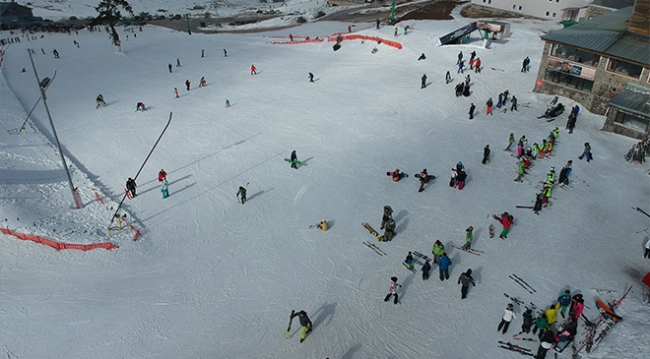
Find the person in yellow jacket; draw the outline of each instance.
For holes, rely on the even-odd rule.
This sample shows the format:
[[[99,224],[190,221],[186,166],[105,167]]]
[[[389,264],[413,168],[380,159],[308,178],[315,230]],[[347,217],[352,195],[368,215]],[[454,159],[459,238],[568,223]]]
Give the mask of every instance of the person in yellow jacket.
[[[547,325],[551,325],[557,321],[557,313],[560,308],[560,302],[558,302],[554,305],[551,305],[545,312],[545,313],[547,320]]]

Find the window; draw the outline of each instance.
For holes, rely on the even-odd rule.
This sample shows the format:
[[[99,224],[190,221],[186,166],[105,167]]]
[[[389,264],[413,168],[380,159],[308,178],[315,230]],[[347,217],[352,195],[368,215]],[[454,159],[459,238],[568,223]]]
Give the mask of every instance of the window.
[[[521,5],[520,7],[519,5],[518,10],[521,11],[523,7]]]
[[[639,79],[643,69],[643,67],[638,65],[633,64],[622,60],[610,59],[607,70],[613,72],[626,76],[632,77],[638,79]]]
[[[550,56],[566,59],[572,61],[583,64],[588,66],[597,67],[599,63],[600,59],[600,55],[595,54],[590,52],[567,46],[560,44],[553,44],[551,49]]]
[[[512,7],[513,10],[516,10],[517,6],[518,5],[513,4]]]
[[[645,132],[648,126],[649,120],[641,118],[634,115],[624,113],[617,109],[617,113],[615,118],[615,122],[623,125],[628,128],[641,132]]]
[[[555,17],[556,17],[556,13],[553,13],[552,16]]]
[[[550,12],[548,11],[547,10],[545,15],[548,16],[550,15]]]
[[[561,85],[574,88],[581,91],[587,92],[591,92],[593,87],[594,81],[589,80],[573,76],[569,74],[551,69],[547,69],[545,76],[545,79]]]

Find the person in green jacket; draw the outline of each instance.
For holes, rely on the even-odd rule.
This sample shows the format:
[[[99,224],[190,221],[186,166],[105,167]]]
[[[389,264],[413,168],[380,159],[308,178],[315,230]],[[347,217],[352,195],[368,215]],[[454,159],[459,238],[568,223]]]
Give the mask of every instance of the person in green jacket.
[[[466,242],[462,247],[463,250],[467,250],[471,249],[471,244],[473,240],[473,226],[469,226],[466,230]]]
[[[540,313],[538,317],[535,320],[535,325],[532,330],[532,333],[535,334],[539,329],[539,332],[538,337],[541,338],[548,328],[549,327],[547,319],[544,313]]]
[[[505,150],[508,151],[510,151],[510,148],[515,141],[514,133],[511,133],[509,137],[509,143]]]
[[[525,161],[522,159],[519,164],[518,169],[518,177],[514,180],[517,182],[522,182],[523,177],[525,173]]]
[[[436,241],[433,246],[432,250],[433,256],[433,263],[436,264],[438,260],[444,253],[444,245],[439,241],[441,240],[436,240]]]

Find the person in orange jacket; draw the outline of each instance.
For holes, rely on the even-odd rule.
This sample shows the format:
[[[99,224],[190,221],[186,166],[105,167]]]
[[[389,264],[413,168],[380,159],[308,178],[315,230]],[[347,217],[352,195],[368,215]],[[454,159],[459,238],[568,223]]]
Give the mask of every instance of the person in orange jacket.
[[[500,222],[503,226],[503,229],[499,237],[500,239],[504,239],[506,238],[512,224],[513,224],[514,220],[513,216],[508,214],[509,213],[505,212],[500,217],[496,215],[493,215],[493,218]]]

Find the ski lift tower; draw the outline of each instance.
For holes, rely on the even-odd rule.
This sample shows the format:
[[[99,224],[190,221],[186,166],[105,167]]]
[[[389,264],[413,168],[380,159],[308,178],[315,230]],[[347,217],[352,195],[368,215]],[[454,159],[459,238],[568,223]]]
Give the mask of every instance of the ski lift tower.
[[[392,0],[391,15],[390,19],[390,23],[391,25],[395,25],[395,12],[396,0]]]

